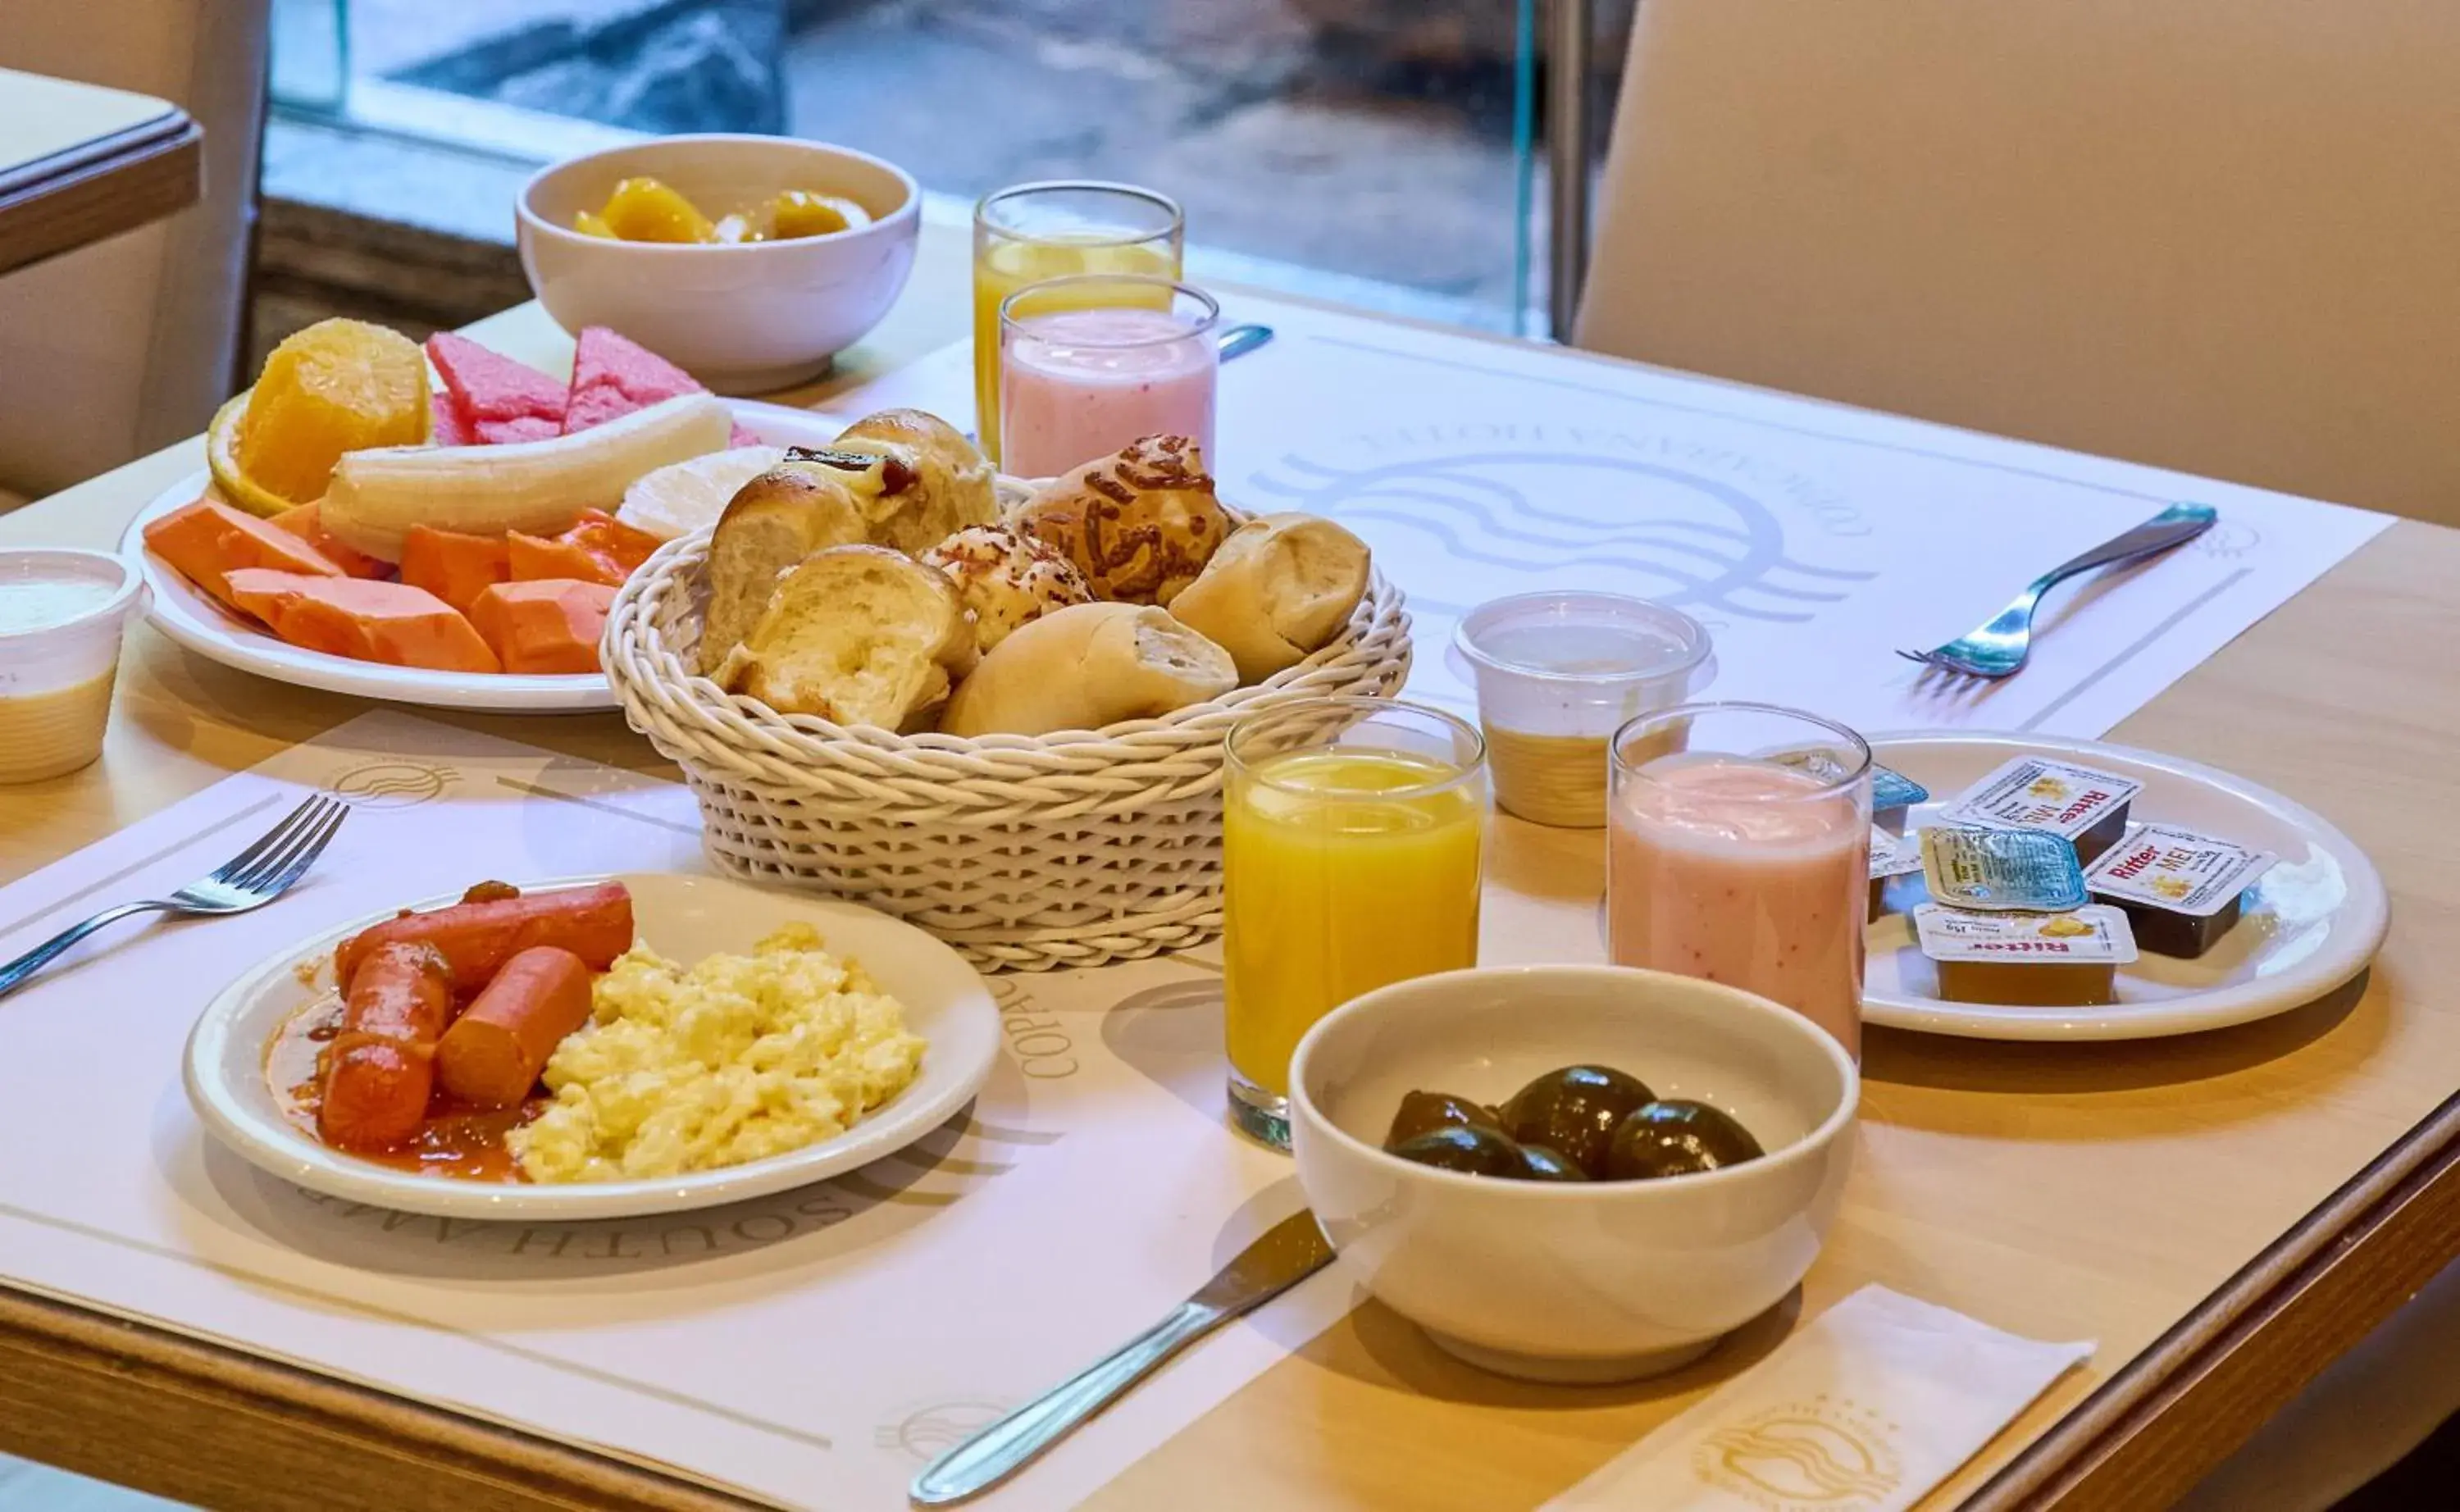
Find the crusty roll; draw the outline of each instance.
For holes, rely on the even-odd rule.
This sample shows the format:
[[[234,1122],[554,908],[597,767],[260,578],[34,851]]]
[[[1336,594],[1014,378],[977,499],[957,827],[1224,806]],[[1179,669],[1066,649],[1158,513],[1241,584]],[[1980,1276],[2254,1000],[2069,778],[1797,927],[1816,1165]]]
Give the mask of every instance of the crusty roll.
[[[1018,628],[959,688],[943,719],[942,730],[960,736],[997,734],[1042,735],[1064,730],[1096,730],[1123,720],[1155,717],[1228,692],[1238,685],[1237,668],[1228,653],[1157,607],[1092,602],[1063,608]]]
[[[1297,664],[1336,638],[1366,592],[1371,554],[1363,541],[1329,520],[1301,512],[1260,516],[1233,531],[1196,581],[1171,602],[1170,612],[1232,653],[1243,684],[1252,684]]]
[[[1186,437],[1143,437],[1116,455],[1083,465],[1049,484],[1023,506],[1012,523],[1065,552],[1079,568],[1097,598],[1166,606],[1200,573],[1232,527],[1195,442]]]
[[[920,560],[948,575],[974,619],[977,647],[986,654],[1017,628],[1056,609],[1092,601],[1092,596],[1080,572],[1056,548],[1004,526],[971,526],[922,553]]]
[[[722,687],[761,700],[781,713],[812,714],[844,725],[870,725],[900,732],[927,727],[956,681],[972,669],[977,658],[972,628],[954,586],[942,573],[892,549],[860,543],[818,550],[780,579],[763,614],[716,673]]]
[[[816,461],[787,460],[758,475],[737,491],[713,528],[707,569],[710,594],[700,649],[700,671],[712,675],[760,619],[781,575],[821,548],[863,543],[869,540],[866,519],[842,472]]]
[[[889,410],[868,415],[844,431],[827,450],[833,455],[875,458],[878,464],[847,477],[865,511],[871,541],[915,556],[965,526],[999,522],[991,465],[965,437],[935,415],[916,410]]]

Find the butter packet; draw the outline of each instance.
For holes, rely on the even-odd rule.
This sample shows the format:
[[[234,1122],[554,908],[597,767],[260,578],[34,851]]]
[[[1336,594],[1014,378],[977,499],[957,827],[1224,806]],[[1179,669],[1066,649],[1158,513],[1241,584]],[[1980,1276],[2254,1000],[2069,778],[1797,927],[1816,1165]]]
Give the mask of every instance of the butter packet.
[[[1929,904],[1915,911],[1918,939],[1923,954],[1938,962],[2044,961],[2056,963],[2127,965],[2138,959],[2135,941],[2124,914],[2116,908],[2098,905],[2054,914],[1981,913]]]
[[[2140,904],[2193,917],[2207,917],[2221,911],[2277,862],[2276,856],[2164,823],[2147,821],[2130,825],[2120,842],[2098,857],[2086,875],[2089,887],[2096,895]]]
[[[2273,855],[2167,824],[2148,822],[2130,825],[2123,839],[2096,859],[2086,879],[2091,893],[2117,905],[2126,913],[2143,948],[2155,953],[2192,959],[2200,957],[2239,922],[2245,890],[2278,861]]]
[[[1980,913],[1926,905],[1914,911],[1916,932],[1921,952],[1933,962],[1940,997],[1949,1001],[2016,1007],[2072,1008],[2106,1006],[2118,1000],[2117,969],[2137,960],[2137,947],[2125,913],[2108,905],[2090,905],[2069,912],[2048,914]]]
[[[1924,865],[1922,849],[1918,838],[1898,837],[1874,824],[1871,837],[1868,874],[1872,881],[1882,881],[1921,871]]]
[[[2043,756],[2024,756],[2004,763],[1948,806],[1940,818],[1946,823],[1986,827],[2043,830],[2071,842],[2081,862],[2089,862],[2115,842],[2125,830],[2129,806],[2143,785],[2133,779]]]
[[[1904,912],[1914,904],[1905,894],[1913,890],[1910,884],[1898,890],[1891,906],[1891,884],[1903,878],[1919,874],[1923,869],[1919,843],[1894,834],[1875,823],[1871,830],[1868,873],[1867,923],[1874,923],[1893,912]]]
[[[1926,787],[1884,765],[1874,762],[1871,767],[1873,785],[1873,806],[1875,813],[1885,813],[1892,810],[1902,810],[1928,800],[1930,793]]]
[[[1940,905],[1966,910],[2054,912],[2079,908],[2089,902],[2087,884],[2072,844],[2052,832],[2036,829],[1998,829],[1934,826],[1919,832],[1919,858],[1930,894]]]
[[[1897,836],[1903,835],[1913,806],[1928,801],[1930,795],[1928,788],[1876,761],[1872,765],[1872,811],[1875,823],[1882,830]]]

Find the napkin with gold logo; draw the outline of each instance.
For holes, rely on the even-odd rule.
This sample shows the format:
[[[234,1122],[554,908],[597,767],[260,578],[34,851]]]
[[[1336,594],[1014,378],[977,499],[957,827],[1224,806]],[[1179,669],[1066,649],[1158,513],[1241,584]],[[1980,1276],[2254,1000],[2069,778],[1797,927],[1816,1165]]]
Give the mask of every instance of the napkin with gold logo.
[[[1786,1341],[1758,1365],[1730,1381],[1547,1504],[1549,1512],[1645,1508],[1653,1512],[1893,1512],[1910,1506],[1962,1463],[2064,1372],[2091,1354],[2092,1343],[2046,1343],[2011,1335],[1955,1312],[1874,1286],[1858,1290]]]

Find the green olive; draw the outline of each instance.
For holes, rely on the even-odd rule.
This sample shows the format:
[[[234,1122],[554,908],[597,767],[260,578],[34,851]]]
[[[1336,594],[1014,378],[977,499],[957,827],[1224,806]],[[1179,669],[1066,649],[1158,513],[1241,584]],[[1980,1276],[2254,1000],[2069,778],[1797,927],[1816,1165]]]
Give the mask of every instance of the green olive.
[[[1539,1144],[1558,1152],[1593,1180],[1603,1177],[1608,1149],[1618,1124],[1633,1110],[1652,1099],[1654,1095],[1643,1082],[1622,1072],[1594,1065],[1575,1065],[1553,1071],[1527,1083],[1502,1107],[1503,1132],[1521,1144]]]
[[[1615,1130],[1606,1161],[1606,1180],[1644,1180],[1706,1172],[1761,1158],[1764,1152],[1754,1138],[1734,1118],[1715,1107],[1686,1099],[1652,1100],[1630,1113]]]
[[[1442,1127],[1462,1126],[1486,1127],[1501,1133],[1501,1119],[1494,1110],[1461,1097],[1441,1092],[1412,1091],[1404,1096],[1383,1144],[1388,1151],[1416,1137]]]
[[[1562,1182],[1585,1182],[1589,1180],[1587,1173],[1557,1152],[1543,1145],[1530,1144],[1521,1147],[1525,1176],[1530,1180]]]
[[[1392,1148],[1390,1153],[1402,1159],[1436,1167],[1481,1176],[1517,1178],[1526,1175],[1525,1155],[1518,1145],[1495,1130],[1478,1126],[1446,1125],[1412,1138]]]

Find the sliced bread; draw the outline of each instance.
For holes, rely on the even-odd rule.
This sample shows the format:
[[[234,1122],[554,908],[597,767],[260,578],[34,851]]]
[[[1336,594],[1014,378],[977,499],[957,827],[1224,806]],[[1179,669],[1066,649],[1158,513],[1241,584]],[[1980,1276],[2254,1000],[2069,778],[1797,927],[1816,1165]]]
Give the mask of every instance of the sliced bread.
[[[828,547],[809,556],[780,578],[758,620],[720,665],[716,678],[727,691],[755,697],[780,713],[816,715],[844,726],[868,725],[900,732],[927,727],[956,682],[973,668],[976,657],[973,627],[954,586],[942,573],[894,550],[857,543]]]
[[[760,620],[782,575],[823,548],[864,543],[868,532],[861,508],[837,471],[818,463],[788,460],[760,474],[736,491],[712,532],[707,569],[709,599],[700,649],[700,670],[711,676]]]

